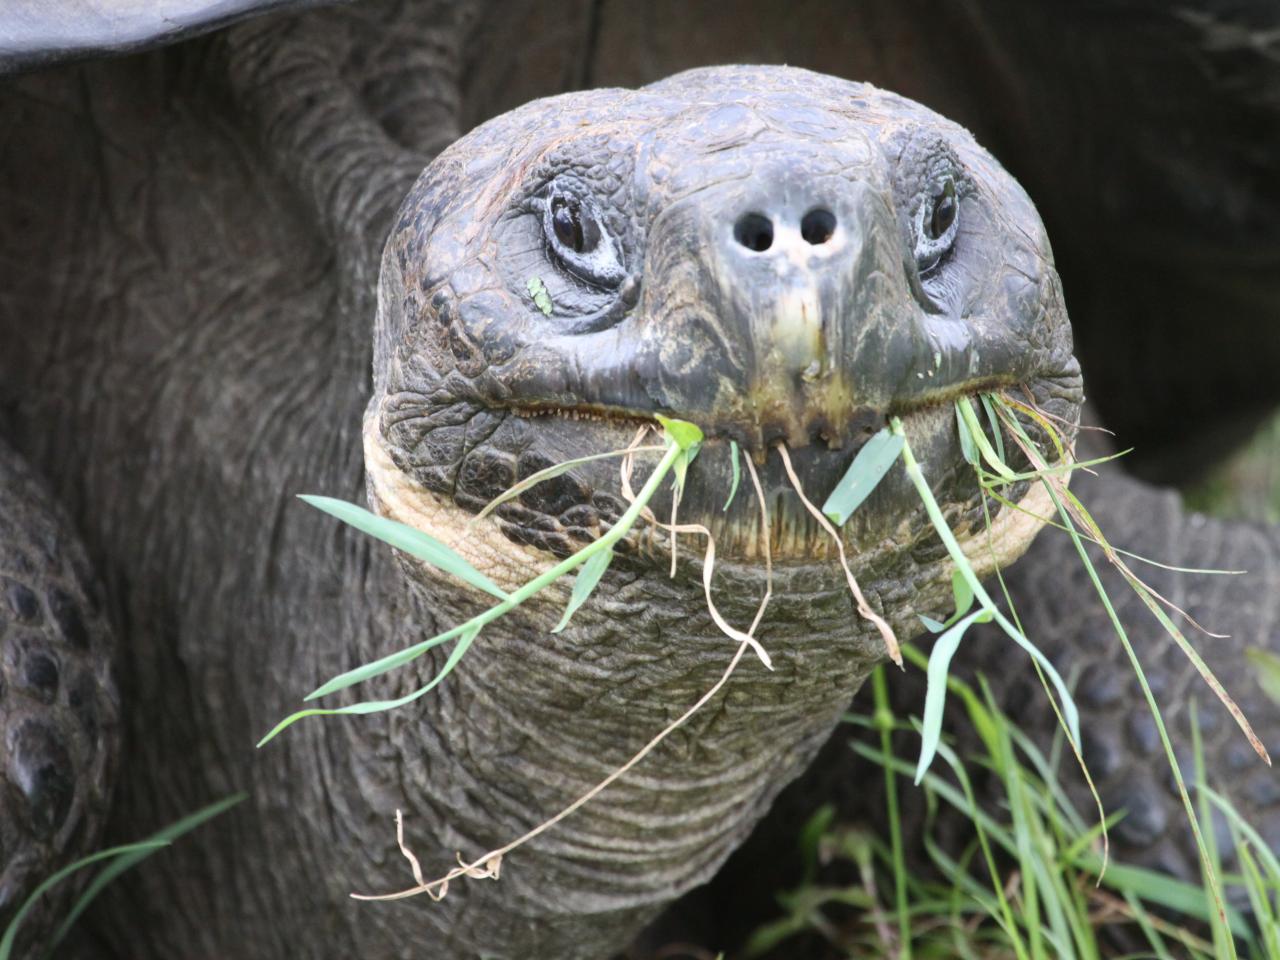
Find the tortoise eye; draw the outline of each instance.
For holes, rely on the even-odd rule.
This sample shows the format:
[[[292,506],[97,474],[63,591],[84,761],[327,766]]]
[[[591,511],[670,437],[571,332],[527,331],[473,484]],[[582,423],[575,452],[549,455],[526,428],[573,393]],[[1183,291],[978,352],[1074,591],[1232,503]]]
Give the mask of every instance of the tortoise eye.
[[[553,229],[556,239],[565,247],[580,255],[594,250],[599,243],[600,237],[599,227],[592,218],[583,219],[581,205],[573,200],[562,197],[555,197],[551,205],[551,216]]]
[[[544,234],[549,252],[556,263],[581,280],[604,289],[615,289],[625,276],[617,241],[609,233],[601,210],[594,199],[575,190],[553,184],[542,210]]]
[[[955,242],[959,211],[959,204],[954,179],[948,177],[937,192],[920,204],[917,215],[915,233],[915,257],[920,277],[925,278],[937,268]]]
[[[937,240],[944,236],[955,221],[957,209],[954,184],[953,180],[947,180],[942,193],[934,199],[932,213],[928,223],[928,232],[930,240]]]

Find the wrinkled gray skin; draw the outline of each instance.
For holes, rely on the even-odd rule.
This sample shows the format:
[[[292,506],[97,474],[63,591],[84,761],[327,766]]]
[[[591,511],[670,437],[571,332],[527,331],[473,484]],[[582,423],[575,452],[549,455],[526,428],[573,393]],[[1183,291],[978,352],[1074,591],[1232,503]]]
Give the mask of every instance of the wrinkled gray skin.
[[[414,184],[427,159],[457,135],[457,54],[472,11],[447,4],[247,24],[184,52],[75,74],[21,80],[3,102],[10,128],[47,124],[40,139],[4,146],[4,260],[16,278],[0,308],[4,431],[69,504],[105,584],[129,726],[110,839],[130,839],[239,787],[253,801],[139,872],[94,919],[103,956],[607,956],[668,901],[709,876],[816,750],[882,648],[856,616],[822,542],[783,487],[772,442],[785,438],[814,497],[830,486],[865,435],[889,410],[900,411],[959,527],[976,520],[944,403],[954,392],[1027,381],[1041,401],[1072,418],[1078,399],[1062,302],[1041,227],[1024,194],[962,131],[912,103],[852,84],[778,70],[680,76],[641,93],[601,92],[526,108],[474,133]],[[516,413],[584,405],[622,417],[673,411],[702,423],[712,437],[693,473],[682,517],[712,524],[724,549],[716,599],[733,623],[748,622],[762,581],[747,497],[720,516],[730,437],[763,459],[781,568],[763,639],[777,658],[773,674],[748,660],[724,697],[591,808],[507,861],[502,881],[456,883],[444,904],[353,905],[344,894],[407,885],[389,816],[399,806],[428,875],[523,832],[600,779],[716,679],[732,646],[706,622],[694,565],[667,581],[661,545],[636,544],[567,633],[548,641],[558,604],[537,604],[485,635],[456,675],[416,709],[387,716],[303,723],[258,756],[248,746],[319,680],[453,623],[477,602],[289,501],[295,491],[362,496],[360,411],[365,405],[375,503],[413,486],[417,504],[444,501],[435,517],[460,517],[511,478],[549,460],[627,441],[629,425]],[[880,491],[848,535],[867,594],[905,633],[916,612],[945,613],[946,570],[899,478]],[[576,173],[615,230],[625,275],[616,296],[581,285],[549,257],[536,202],[547,175]],[[518,557],[517,539],[549,560],[618,512],[614,474],[602,466],[507,510],[478,538]],[[915,268],[915,210],[936,188],[940,163],[962,188],[958,246],[931,282]],[[1117,499],[1116,534],[1140,549],[1157,529],[1138,520],[1159,501],[1162,535],[1186,522],[1163,499],[1134,486]],[[775,251],[748,257],[731,238],[738,213],[762,205],[778,226]],[[838,215],[828,258],[794,235],[811,195]],[[1272,610],[1226,604],[1213,620],[1246,643],[1265,638]],[[1064,652],[1091,649],[1049,609],[1042,638]],[[1151,750],[1111,735],[1112,770],[1141,769]],[[1245,542],[1233,527],[1201,525],[1227,566]],[[546,281],[557,310],[544,318],[523,290],[531,272]],[[439,660],[367,691],[378,696],[408,692]],[[1072,611],[1088,600],[1079,584],[1052,595]],[[1274,536],[1250,533],[1260,558],[1274,556]],[[1222,657],[1227,682],[1248,680],[1239,663]],[[1134,780],[1161,802],[1155,773]],[[379,250],[390,231],[378,305]],[[1187,674],[1171,663],[1170,690]]]

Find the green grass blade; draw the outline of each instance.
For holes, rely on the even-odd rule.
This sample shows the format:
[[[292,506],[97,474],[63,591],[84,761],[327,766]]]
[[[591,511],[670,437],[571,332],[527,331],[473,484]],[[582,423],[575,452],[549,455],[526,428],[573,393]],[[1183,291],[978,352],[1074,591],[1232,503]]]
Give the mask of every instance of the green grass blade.
[[[1005,479],[1012,479],[1015,475],[1012,471],[997,454],[986,437],[978,420],[970,399],[962,396],[956,403],[957,407],[961,414],[962,421],[968,426],[970,435],[973,442],[977,447],[982,457],[995,472]]]
[[[1166,564],[1111,545],[1111,550],[1117,554],[1155,567],[1173,572],[1203,575],[1213,575],[1232,576],[1241,575],[1247,571],[1215,568],[1195,568]],[[1005,498],[996,491],[988,490],[988,495],[1008,509],[1015,510],[1035,519],[1041,523],[1067,533],[1067,528],[1051,518],[1036,514],[1019,504]],[[1087,542],[1102,546],[1098,540],[1087,533],[1078,534]]]
[[[1106,872],[1101,881],[1102,885],[1121,893],[1128,892],[1149,903],[1208,922],[1215,910],[1202,887],[1192,883],[1175,879],[1166,874],[1130,865],[1112,862],[1108,864]],[[1239,936],[1249,936],[1249,925],[1239,911],[1228,905],[1225,910],[1229,927]],[[1101,858],[1091,852],[1081,855],[1074,864],[1097,877],[1102,867]]]
[[[952,533],[925,477],[906,442],[901,422],[896,416],[891,422],[894,433],[903,437],[902,453],[909,477],[915,486],[933,526],[946,547],[957,569],[961,570],[979,602],[993,613],[994,618],[1004,631],[1040,665],[1057,691],[1068,733],[1076,747],[1080,746],[1079,717],[1078,709],[1065,682],[1054,666],[997,607],[978,579],[970,563]]]
[[[309,716],[373,713],[408,704],[430,690],[450,672],[484,626],[513,609],[564,575],[577,569],[598,553],[611,550],[636,523],[668,474],[680,463],[686,466],[696,455],[702,436],[701,429],[690,423],[659,418],[667,428],[670,441],[659,463],[655,466],[634,500],[620,518],[597,539],[527,582],[472,619],[437,636],[349,671],[327,682],[311,694],[308,699],[331,693],[385,672],[420,656],[428,649],[455,636],[460,638],[440,674],[426,686],[404,697],[388,701],[370,701],[336,709],[309,709],[297,712],[276,725],[259,743],[260,748],[294,722]],[[771,667],[768,655],[752,638],[748,638],[766,667]]]
[[[731,487],[722,512],[727,511],[735,498],[740,485],[741,475],[740,450],[736,441],[730,440],[730,452],[732,468],[732,476]]]
[[[589,597],[594,590],[610,564],[614,555],[612,549],[605,549],[591,556],[579,569],[570,599],[561,620],[551,632],[558,633],[562,631],[573,615]]]
[[[149,852],[168,845],[168,841],[145,841],[111,848],[84,857],[57,871],[39,884],[23,903],[6,928],[4,935],[0,940],[0,960],[11,960],[12,953],[21,924],[27,914],[44,894],[73,873],[98,862],[143,851]]]
[[[1245,655],[1248,661],[1255,671],[1254,676],[1262,690],[1275,704],[1280,705],[1280,658],[1262,648],[1246,648]]]
[[[509,595],[501,602],[469,620],[429,639],[350,670],[328,681],[304,698],[309,700],[328,695],[406,664],[435,646],[457,636],[474,627],[481,627],[504,614],[544,587],[588,560],[596,552],[611,548],[632,526],[670,468],[672,463],[680,454],[679,448],[671,446],[633,504],[617,523],[598,539]]]
[[[956,619],[968,613],[971,608],[975,598],[974,592],[963,574],[958,569],[953,571],[952,580],[953,597],[955,604],[955,613],[952,619]]]
[[[919,786],[933,759],[940,741],[949,665],[965,632],[972,623],[990,621],[991,612],[981,609],[968,615],[947,629],[935,642],[928,662],[926,693],[921,733],[922,739],[921,752],[914,777],[914,783]]]
[[[996,448],[996,452],[1001,462],[1007,462],[1006,454],[1003,439],[1003,432],[989,393],[982,393],[979,398],[987,417],[992,433]]]
[[[873,490],[898,458],[903,448],[904,439],[885,428],[866,442],[821,508],[823,513],[837,526],[842,526]]]
[[[882,664],[876,668],[872,675],[876,725],[879,729],[881,752],[886,761],[883,766],[885,784],[886,812],[890,833],[892,870],[894,878],[895,902],[899,934],[899,960],[912,960],[912,943],[910,919],[908,911],[907,870],[897,796],[897,777],[887,762],[891,755],[894,720],[889,701],[885,669]]]
[[[1129,907],[1135,921],[1142,931],[1154,953],[1156,960],[1175,960],[1163,938],[1160,934],[1141,901],[1130,893],[1126,892],[1121,895]]]
[[[666,447],[653,445],[648,445],[605,452],[572,459],[540,470],[518,482],[485,505],[468,523],[474,523],[485,518],[500,505],[517,497],[538,484],[560,476],[577,467],[591,462],[645,452],[662,452]]]
[[[281,721],[256,744],[259,749],[292,724],[306,717],[321,716],[363,715],[391,710],[408,704],[418,699],[433,689],[452,672],[480,631],[480,625],[476,624],[462,633],[442,668],[430,682],[403,697],[389,700],[366,701],[336,708],[310,708],[295,712]]]
[[[1074,460],[1041,469],[1019,473],[1012,473],[1007,476],[996,477],[986,472],[983,477],[990,478],[985,485],[992,486],[1002,486],[1007,482],[1025,480],[1034,480],[1049,476],[1072,473],[1078,470],[1089,468],[1117,460],[1133,452],[1133,448],[1128,448],[1119,452],[1083,461]]]
[[[301,495],[300,499],[357,529],[432,565],[500,599],[505,599],[507,594],[456,552],[430,535],[400,522],[379,516],[356,504],[324,496]]]
[[[965,419],[958,402],[955,407],[955,413],[957,421],[957,429],[963,458],[968,463],[976,467],[979,463],[979,454],[972,436],[971,430]]]
[[[1263,864],[1275,882],[1280,882],[1280,861],[1269,845],[1249,822],[1245,819],[1228,799],[1202,782],[1198,787],[1210,800],[1257,850]]]
[[[429,650],[460,635],[477,624],[486,614],[482,614],[426,640],[343,673],[317,688],[303,699],[308,701],[326,696],[389,671],[414,660]]]
[[[120,854],[103,868],[91,881],[57,929],[50,941],[46,951],[47,955],[51,957],[55,948],[61,943],[80,916],[108,884],[121,874],[145,859],[161,847],[168,844],[245,800],[249,794],[241,792],[211,804],[159,830],[142,843],[157,845]]]

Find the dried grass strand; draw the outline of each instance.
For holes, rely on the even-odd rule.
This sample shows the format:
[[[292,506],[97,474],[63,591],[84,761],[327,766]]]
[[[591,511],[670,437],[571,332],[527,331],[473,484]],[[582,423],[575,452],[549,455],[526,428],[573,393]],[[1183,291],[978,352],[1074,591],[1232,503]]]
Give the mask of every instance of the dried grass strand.
[[[797,494],[808,511],[819,523],[835,542],[840,560],[849,588],[855,599],[858,611],[862,616],[876,626],[883,639],[888,657],[901,669],[905,669],[896,635],[886,620],[872,609],[866,600],[848,563],[841,536],[837,530],[815,505],[807,498],[793,467],[786,447],[780,443],[776,448],[781,456],[785,471]]]

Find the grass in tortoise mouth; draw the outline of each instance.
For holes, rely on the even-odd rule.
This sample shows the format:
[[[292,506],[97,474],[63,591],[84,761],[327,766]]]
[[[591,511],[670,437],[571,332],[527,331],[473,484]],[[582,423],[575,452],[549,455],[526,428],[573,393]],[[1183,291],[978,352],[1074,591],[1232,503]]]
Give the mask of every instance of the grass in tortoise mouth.
[[[559,823],[628,771],[721,690],[749,650],[770,670],[771,657],[754,635],[771,596],[771,563],[766,542],[763,551],[770,577],[751,626],[745,632],[732,626],[717,612],[711,593],[716,544],[705,526],[678,523],[677,512],[687,473],[705,438],[694,423],[657,416],[658,427],[642,425],[629,447],[566,461],[525,478],[487,505],[472,522],[537,484],[590,461],[619,457],[622,492],[629,505],[619,520],[597,539],[508,594],[451,548],[426,533],[348,502],[306,495],[306,502],[494,597],[497,602],[478,615],[435,636],[330,679],[305,698],[314,701],[409,664],[433,648],[452,641],[454,646],[439,672],[424,686],[398,699],[365,701],[339,707],[302,709],[285,718],[259,742],[260,747],[305,717],[378,713],[406,705],[429,693],[451,673],[485,627],[566,575],[576,574],[563,615],[552,632],[560,632],[592,594],[611,562],[616,544],[642,521],[670,534],[673,576],[678,535],[700,535],[706,539],[702,578],[708,609],[718,628],[739,644],[722,675],[699,700],[610,776],[555,816],[514,841],[461,865],[442,877],[427,882],[403,839],[403,824],[397,811],[397,838],[413,870],[415,885],[397,893],[358,899],[398,899],[424,893],[439,900],[456,878],[498,878],[503,856]],[[974,469],[981,491],[991,554],[989,499],[1015,511],[1025,509],[1005,496],[1011,483],[1026,481],[1042,483],[1059,516],[1035,518],[1067,532],[1129,657],[1154,719],[1205,866],[1211,867],[1213,858],[1196,816],[1158,707],[1135,653],[1083,543],[1094,542],[1161,623],[1226,706],[1263,760],[1271,761],[1246,719],[1169,614],[1193,620],[1134,575],[1126,560],[1139,559],[1112,546],[1079,499],[1067,490],[1070,473],[1102,461],[1077,462],[1049,415],[1003,391],[956,399],[956,420],[962,455]],[[926,628],[938,635],[928,660],[921,749],[914,777],[919,784],[939,749],[950,662],[970,625],[993,620],[1032,660],[1099,808],[1104,869],[1107,855],[1106,820],[1080,751],[1079,713],[1063,678],[1023,631],[996,562],[996,572],[1008,613],[986,591],[947,523],[897,416],[864,445],[820,509],[805,495],[783,444],[776,448],[803,504],[835,541],[846,578],[860,614],[879,629],[889,658],[902,665],[899,643],[887,621],[867,603],[848,564],[838,531],[899,459],[953,564],[954,613],[944,623],[921,617]],[[761,530],[768,530],[766,507],[754,464],[732,442],[733,474],[725,509],[738,493],[744,463],[753,483],[762,515]],[[638,492],[630,485],[634,456],[642,451],[662,454]],[[672,523],[660,523],[649,507],[668,476],[672,478]],[[1007,463],[1006,439],[1023,453],[1033,470],[1017,473]],[[1023,422],[1036,425],[1052,445],[1053,463],[1031,438]],[[1220,882],[1210,868],[1210,893],[1218,916],[1226,917]],[[660,443],[644,442],[660,426]]]

